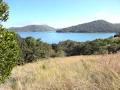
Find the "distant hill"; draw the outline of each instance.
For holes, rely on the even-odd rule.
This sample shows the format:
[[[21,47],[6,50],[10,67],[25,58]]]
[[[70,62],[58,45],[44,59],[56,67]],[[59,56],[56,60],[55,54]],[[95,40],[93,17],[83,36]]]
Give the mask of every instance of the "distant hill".
[[[85,32],[88,33],[86,32],[90,33],[94,32],[92,33],[97,32],[120,32],[120,24],[113,24],[109,22],[102,20],[95,20],[97,21],[93,21],[88,23],[81,24],[74,26],[69,27],[57,30],[57,32]]]
[[[14,27],[8,28],[12,31],[19,32],[39,32],[52,31],[56,31],[56,29],[47,25],[27,25],[29,26],[19,27]]]

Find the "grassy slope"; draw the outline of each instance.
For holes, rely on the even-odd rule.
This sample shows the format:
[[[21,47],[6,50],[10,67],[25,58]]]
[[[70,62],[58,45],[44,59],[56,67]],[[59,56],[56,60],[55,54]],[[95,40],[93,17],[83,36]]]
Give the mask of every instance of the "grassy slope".
[[[15,67],[9,80],[7,80],[4,84],[0,86],[0,90],[120,90],[120,54],[115,54],[115,55],[91,56],[78,56],[70,57],[56,58],[48,60],[40,61],[34,63],[23,65],[25,66],[19,66]]]

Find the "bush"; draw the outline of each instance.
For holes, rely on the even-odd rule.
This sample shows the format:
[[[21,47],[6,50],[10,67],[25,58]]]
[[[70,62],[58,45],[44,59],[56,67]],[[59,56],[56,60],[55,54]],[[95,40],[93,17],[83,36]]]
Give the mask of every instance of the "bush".
[[[108,49],[109,53],[118,53],[116,52],[120,51],[120,45],[115,43],[111,44],[113,45],[108,46]]]
[[[63,49],[65,48],[58,44],[53,44],[51,45],[54,52],[52,55],[54,55],[51,57],[62,57],[66,56],[66,54],[64,50]]]
[[[10,74],[11,71],[14,66],[16,65],[19,54],[19,49],[16,39],[16,34],[13,32],[9,32],[3,28],[1,25],[0,28],[0,82],[5,80]]]
[[[21,38],[18,34],[17,37],[17,39],[19,44],[20,50],[20,57],[18,61],[18,65],[21,65],[26,63],[30,63],[36,61],[37,59],[44,58],[48,58],[53,56],[54,52],[54,50],[53,50],[51,45],[41,41],[40,39],[36,39],[32,37]]]

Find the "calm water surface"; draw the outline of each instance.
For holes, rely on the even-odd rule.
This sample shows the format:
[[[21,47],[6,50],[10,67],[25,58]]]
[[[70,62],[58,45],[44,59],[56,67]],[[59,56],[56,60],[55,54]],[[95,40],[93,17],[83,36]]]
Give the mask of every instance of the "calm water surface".
[[[114,33],[64,33],[50,32],[18,32],[19,35],[24,38],[30,36],[31,36],[37,39],[39,38],[43,41],[51,44],[52,43],[57,43],[61,41],[69,40],[80,41],[80,42],[89,41],[100,38],[106,38],[110,37],[114,35]]]

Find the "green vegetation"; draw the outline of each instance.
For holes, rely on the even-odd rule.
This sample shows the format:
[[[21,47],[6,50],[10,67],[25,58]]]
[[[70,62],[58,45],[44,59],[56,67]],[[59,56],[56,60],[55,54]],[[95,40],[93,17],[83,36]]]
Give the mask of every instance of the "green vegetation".
[[[0,81],[5,81],[3,80],[9,76],[12,69],[15,65],[16,65],[19,53],[19,50],[18,45],[16,39],[16,34],[12,32],[7,32],[9,31],[5,30],[5,28],[0,27]]]
[[[21,53],[20,58],[18,64],[22,64],[32,62],[39,58],[48,58],[53,56],[54,54],[54,52],[51,45],[48,44],[43,42],[39,39],[35,39],[31,37],[28,37],[24,39],[19,37],[18,35],[18,37],[19,45],[21,49]]]
[[[9,15],[8,6],[4,1],[5,0],[0,0],[0,21],[6,21],[7,20]]]
[[[43,42],[39,39],[36,39],[32,37],[22,38],[18,35],[17,35],[13,32],[8,32],[1,24],[0,27],[0,82],[4,81],[10,74],[14,66],[18,64],[19,65],[24,65],[22,64],[33,62],[37,60],[41,60],[41,58],[60,57],[66,56],[85,55],[92,55],[105,54],[116,53],[120,51],[120,38],[118,33],[115,37],[113,37],[105,39],[97,39],[92,41],[82,42],[77,42],[69,40],[61,42],[60,42],[57,44],[50,44]],[[6,21],[8,18],[8,7],[6,3],[2,0],[0,0],[0,21]],[[100,75],[100,77],[100,78],[104,80],[104,78],[109,75],[108,74],[109,72],[104,75],[103,73],[95,72],[95,74],[91,74],[90,78],[95,78],[95,80],[91,82],[96,82],[97,77],[96,74]],[[90,68],[82,61],[79,63],[82,63],[84,65],[85,69],[88,68],[86,69]],[[43,65],[42,65],[42,69],[46,70],[45,69],[49,66]],[[97,80],[98,84],[99,82],[99,80]],[[76,75],[79,76],[79,73]],[[100,85],[102,84],[100,81]],[[75,74],[77,72],[76,70]],[[114,78],[113,76],[114,80],[116,77]],[[103,87],[101,86],[100,86],[101,88]],[[117,87],[118,86],[114,87],[117,88]],[[62,70],[64,69],[63,67]],[[69,67],[68,70],[70,69]],[[103,74],[103,77],[101,77],[102,76]],[[115,83],[117,82],[112,82]],[[110,73],[112,73],[111,71]],[[42,74],[41,72],[40,74]],[[64,76],[66,77],[66,75]],[[71,75],[70,77],[72,77]],[[39,78],[38,76],[37,78]],[[66,79],[68,78],[64,78]]]
[[[118,37],[119,38],[115,38],[101,39],[97,39],[93,41],[81,42],[77,42],[69,40],[62,42],[61,41],[58,45],[62,47],[62,49],[66,54],[67,56],[82,55],[91,55],[95,54],[94,55],[98,54],[102,54],[117,53],[119,50],[120,52],[120,38]]]
[[[18,45],[16,40],[17,38],[16,39],[16,34],[12,32],[9,32],[4,28],[3,27],[0,23],[0,82],[2,82],[10,75],[12,68],[16,65],[18,56],[19,56],[18,53],[19,55],[19,50]],[[8,7],[6,3],[2,0],[0,0],[0,22],[5,21],[8,19]]]
[[[120,51],[120,38],[118,37],[113,37],[105,39],[97,39],[92,41],[82,42],[78,42],[69,40],[61,42],[60,42],[57,44],[48,44],[44,42],[43,42],[39,39],[31,38],[33,37],[22,38],[19,36],[18,35],[18,40],[21,50],[21,55],[18,64],[22,64],[35,61],[37,59],[43,58],[58,57],[68,56],[83,55],[94,55],[105,54],[116,53]]]

